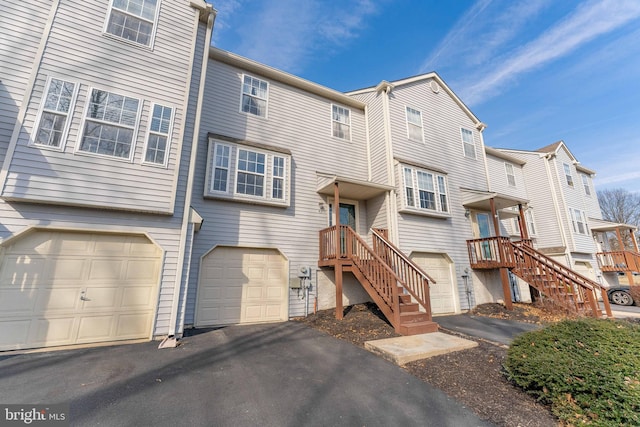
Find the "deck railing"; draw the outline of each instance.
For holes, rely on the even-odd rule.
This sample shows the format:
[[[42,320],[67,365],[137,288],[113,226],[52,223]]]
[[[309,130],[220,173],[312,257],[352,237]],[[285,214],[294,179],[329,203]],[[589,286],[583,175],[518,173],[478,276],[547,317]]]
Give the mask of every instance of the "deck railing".
[[[596,254],[599,266],[603,272],[640,272],[640,254],[632,251],[625,250],[623,251],[600,252]]]
[[[477,269],[512,268],[515,266],[515,258],[509,237],[489,237],[486,238],[467,240],[467,244],[470,263],[472,268]]]
[[[386,230],[376,229],[372,229],[372,234],[373,250],[398,276],[404,289],[424,308],[426,313],[431,314],[429,287],[429,283],[435,283],[435,280],[420,268],[416,263],[411,260],[396,247],[387,240]]]

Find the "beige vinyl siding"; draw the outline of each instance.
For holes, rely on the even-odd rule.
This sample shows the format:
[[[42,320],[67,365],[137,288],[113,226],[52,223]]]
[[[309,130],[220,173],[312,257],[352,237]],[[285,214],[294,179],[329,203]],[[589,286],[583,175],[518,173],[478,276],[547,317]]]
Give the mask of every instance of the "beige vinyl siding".
[[[180,135],[184,124],[185,110],[184,99],[189,73],[194,10],[185,2],[162,1],[154,50],[142,48],[102,34],[103,25],[107,12],[108,2],[75,2],[62,0],[55,16],[24,123],[12,161],[3,195],[10,199],[144,211],[169,214],[173,211],[177,152],[181,147]],[[82,136],[81,125],[88,99],[90,87],[140,99],[142,112],[134,139],[135,149],[132,162],[108,157],[100,157],[76,151]],[[60,152],[29,145],[46,80],[48,75],[79,83],[79,92],[73,113],[65,150]],[[168,168],[141,165],[152,102],[172,107],[174,112]]]
[[[0,15],[0,33],[2,37],[0,41],[0,101],[0,164],[4,160],[17,117],[31,73],[35,57],[39,47],[48,15],[52,6],[52,2],[43,0],[39,1],[32,0],[30,1],[7,1],[2,3]]]
[[[209,60],[204,102],[192,205],[204,219],[203,227],[194,237],[186,320],[187,324],[193,323],[200,259],[207,252],[217,245],[278,249],[289,261],[289,279],[296,280],[299,266],[311,266],[314,270],[312,282],[316,291],[318,252],[318,231],[328,226],[328,197],[317,194],[318,172],[365,180],[368,174],[364,111],[350,108],[352,141],[345,141],[331,136],[331,103],[337,103],[254,73],[247,74],[267,81],[269,86],[267,119],[240,113],[240,98],[242,70],[214,60]],[[278,207],[203,198],[208,146],[207,136],[209,132],[229,137],[289,150],[291,154],[290,183],[290,207]],[[306,307],[302,291],[289,290],[289,316],[303,315]],[[365,234],[368,228],[365,205],[361,202],[359,212],[359,232]]]
[[[486,153],[487,164],[489,172],[489,178],[491,186],[490,190],[502,194],[521,199],[527,199],[527,193],[525,185],[525,181],[523,173],[522,166],[494,156]],[[516,186],[509,185],[506,170],[505,163],[512,165],[515,178]]]
[[[391,178],[388,174],[387,169],[387,152],[385,130],[385,120],[382,99],[382,97],[387,95],[373,91],[353,96],[352,97],[366,103],[367,103],[367,111],[369,130],[369,137],[371,169],[372,178],[374,181],[389,184]]]

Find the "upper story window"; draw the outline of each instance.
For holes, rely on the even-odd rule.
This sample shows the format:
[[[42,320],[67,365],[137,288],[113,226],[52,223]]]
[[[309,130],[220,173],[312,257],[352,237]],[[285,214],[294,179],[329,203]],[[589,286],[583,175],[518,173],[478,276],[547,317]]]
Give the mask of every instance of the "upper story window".
[[[81,141],[78,148],[79,151],[120,158],[131,159],[138,122],[139,112],[141,103],[139,99],[125,96],[97,89],[91,89],[84,120],[84,126],[81,136]]]
[[[336,137],[347,140],[351,141],[351,135],[350,128],[351,130],[350,110],[346,108],[341,107],[337,105],[332,105],[332,133],[334,137]]]
[[[421,112],[412,108],[407,106],[406,109],[406,115],[407,125],[408,139],[415,141],[423,142],[423,126]]]
[[[476,157],[475,145],[473,136],[473,132],[465,128],[461,128],[461,132],[464,152],[465,157],[475,159]]]
[[[145,150],[144,163],[160,165],[167,165],[168,157],[171,130],[172,126],[173,110],[171,107],[164,106],[157,104],[153,104],[151,111],[151,120]]]
[[[578,209],[570,208],[570,212],[572,221],[573,229],[574,232],[580,234],[588,234],[587,229],[586,221],[584,212]]]
[[[589,181],[590,181],[589,177],[590,176],[582,174],[581,176],[583,187],[584,187],[585,195],[590,196],[591,196],[591,189]]]
[[[62,149],[63,148],[70,121],[68,119],[72,111],[77,91],[77,84],[53,78],[49,78],[46,85],[36,128],[34,143],[40,145]]]
[[[250,114],[260,117],[267,117],[268,91],[268,82],[248,75],[244,75],[243,78],[242,90],[241,111]]]
[[[511,186],[515,187],[516,185],[516,181],[514,168],[512,164],[510,163],[505,162],[505,167],[507,179],[509,186]]]
[[[528,233],[530,235],[536,235],[536,230],[533,211],[531,207],[525,211],[525,219],[527,227]]]
[[[403,173],[405,192],[405,203],[407,207],[422,209],[437,212],[448,213],[448,197],[446,185],[446,180],[444,176],[430,171],[404,166]]]
[[[109,8],[108,19],[104,31],[126,40],[145,46],[151,47],[157,19],[158,7],[160,0],[111,0]]]
[[[574,183],[570,165],[566,163],[563,163],[563,167],[566,179],[567,185],[572,186],[574,185]]]
[[[288,184],[289,155],[242,145],[229,144],[213,140],[210,151],[211,155],[208,177],[209,184],[205,195],[210,196],[230,199],[281,205],[288,205],[289,182]]]

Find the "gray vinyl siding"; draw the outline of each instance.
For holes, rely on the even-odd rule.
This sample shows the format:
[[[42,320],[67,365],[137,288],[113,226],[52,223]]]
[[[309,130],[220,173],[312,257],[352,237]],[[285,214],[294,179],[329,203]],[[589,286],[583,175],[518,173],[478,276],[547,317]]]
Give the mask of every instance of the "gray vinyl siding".
[[[489,171],[490,191],[517,198],[523,199],[527,199],[527,193],[525,185],[525,181],[523,173],[522,166],[494,156],[486,153],[487,165]],[[507,176],[505,163],[512,165],[514,173],[516,186],[513,186],[509,184]]]
[[[394,157],[439,169],[444,171],[447,183],[450,218],[437,218],[402,212],[398,214],[398,229],[400,249],[406,253],[419,252],[434,252],[445,253],[453,260],[459,301],[461,309],[468,309],[463,277],[465,268],[470,269],[466,241],[473,238],[471,223],[464,215],[465,209],[462,205],[462,196],[460,188],[469,188],[484,191],[488,190],[483,156],[484,150],[481,143],[481,137],[472,120],[446,92],[433,93],[429,86],[430,79],[397,87],[393,90],[390,102],[391,129]],[[407,134],[405,109],[407,105],[422,112],[424,135],[424,142],[409,141]],[[476,160],[464,157],[460,127],[472,130],[475,142]],[[400,167],[395,167],[398,207],[404,206],[404,190]]]
[[[328,197],[317,193],[319,172],[364,180],[368,177],[364,110],[351,109],[352,140],[347,141],[332,137],[331,106],[334,101],[310,94],[299,89],[254,73],[247,74],[267,81],[269,85],[267,119],[240,112],[242,70],[210,58],[208,66],[192,204],[204,219],[202,229],[195,234],[185,323],[193,323],[200,261],[203,255],[216,246],[223,245],[268,248],[276,248],[288,259],[290,271],[289,277],[297,281],[296,274],[301,265],[311,266],[317,271],[318,253],[318,231],[328,226]],[[209,132],[249,142],[264,144],[291,152],[290,184],[290,206],[280,207],[204,198],[208,144],[207,136]],[[304,315],[306,302],[296,290],[290,290],[289,316]],[[368,228],[365,202],[359,204],[359,234],[365,234]],[[314,273],[312,292],[316,289],[317,277]]]
[[[388,160],[385,131],[385,124],[384,111],[382,101],[382,97],[387,95],[377,92],[373,91],[362,94],[356,95],[352,97],[366,103],[367,103],[367,115],[369,130],[370,157],[372,180],[387,184],[391,183],[387,168]]]
[[[91,2],[61,0],[38,74],[11,166],[6,193],[23,201],[32,199],[38,203],[9,202],[0,199],[0,243],[31,227],[98,232],[147,234],[164,252],[159,288],[157,312],[153,333],[157,336],[167,334],[178,280],[187,270],[178,271],[181,234],[190,151],[195,118],[201,60],[206,45],[204,24],[199,24],[198,47],[193,58],[195,10],[186,2],[163,0],[155,43],[153,50],[133,46],[102,34],[108,0]],[[89,85],[140,98],[144,103],[139,129],[134,164],[73,153],[77,137],[87,91]],[[26,145],[31,135],[47,75],[80,83],[80,88],[65,152],[42,149]],[[168,169],[140,165],[147,128],[148,112],[152,102],[173,107],[175,114]],[[153,215],[121,211],[127,209],[169,213],[175,205],[175,215]],[[192,63],[194,67],[189,102],[185,104],[186,87]],[[38,17],[44,7],[35,7],[32,16]],[[62,206],[65,202],[89,206]],[[178,168],[178,150],[183,150]],[[186,122],[184,138],[180,135]],[[117,208],[109,211],[97,208]]]
[[[61,0],[53,23],[16,149],[12,159],[3,195],[9,199],[151,212],[169,214],[173,212],[174,193],[177,170],[176,159],[182,143],[178,140],[184,125],[185,111],[184,96],[189,75],[194,11],[186,2],[162,1],[153,50],[133,45],[103,34],[102,30],[107,13],[108,1],[94,2],[82,2]],[[140,99],[142,106],[142,112],[134,139],[135,148],[132,161],[97,156],[76,151],[82,137],[81,125],[88,99],[90,87]],[[29,144],[35,131],[34,126],[48,76],[76,82],[80,86],[64,151],[49,150]],[[152,103],[173,107],[174,113],[168,167],[141,165]]]
[[[50,0],[8,1],[2,3],[0,15],[0,58],[3,58],[0,62],[0,164],[4,160],[17,117],[30,76],[41,39],[52,4]]]

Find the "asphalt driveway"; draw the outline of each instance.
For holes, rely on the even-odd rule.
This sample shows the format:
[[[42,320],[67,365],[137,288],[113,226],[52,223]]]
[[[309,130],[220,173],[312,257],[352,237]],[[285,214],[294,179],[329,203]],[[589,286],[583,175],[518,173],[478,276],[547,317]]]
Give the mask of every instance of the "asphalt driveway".
[[[337,426],[341,425],[358,426],[479,426],[488,425],[457,402],[393,364],[348,343],[335,339],[297,323],[288,322],[272,325],[236,326],[202,332],[184,339],[178,348],[157,350],[157,342],[88,349],[17,355],[0,354],[0,402],[22,404],[70,404],[70,425],[135,426]]]

